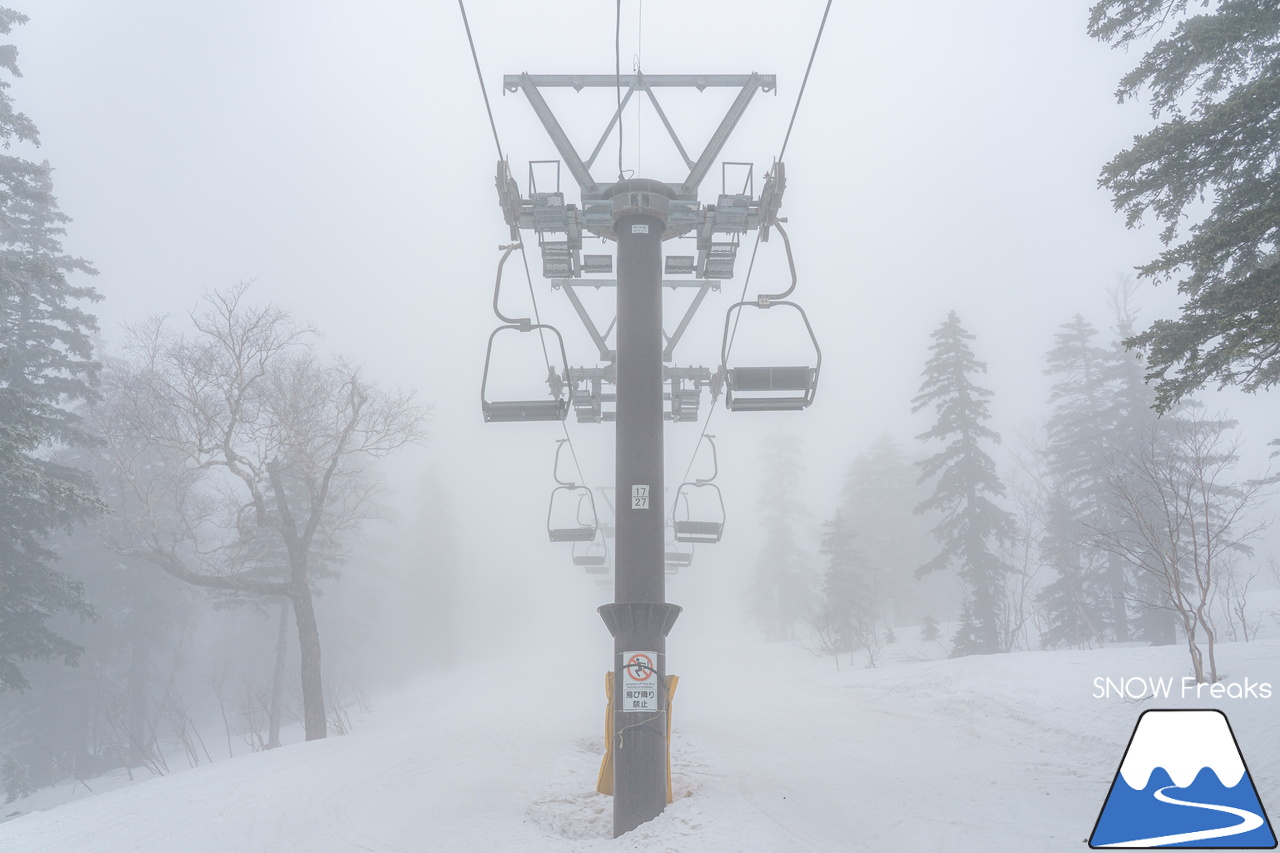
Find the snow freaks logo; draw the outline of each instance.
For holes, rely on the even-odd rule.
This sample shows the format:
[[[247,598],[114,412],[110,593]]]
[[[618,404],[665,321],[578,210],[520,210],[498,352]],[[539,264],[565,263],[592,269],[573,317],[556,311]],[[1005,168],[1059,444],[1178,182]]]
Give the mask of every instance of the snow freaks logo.
[[[1194,848],[1273,849],[1278,844],[1226,717],[1218,710],[1147,710],[1139,718],[1088,844],[1092,848]]]

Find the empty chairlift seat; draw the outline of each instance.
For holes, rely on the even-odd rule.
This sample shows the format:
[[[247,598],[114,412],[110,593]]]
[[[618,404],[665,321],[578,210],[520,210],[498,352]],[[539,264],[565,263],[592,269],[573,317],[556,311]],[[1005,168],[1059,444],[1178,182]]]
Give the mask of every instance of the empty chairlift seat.
[[[564,420],[568,408],[559,400],[535,400],[533,401],[500,401],[486,402],[484,408],[485,422],[542,421]]]
[[[722,494],[718,486],[712,482],[718,475],[718,455],[713,435],[703,433],[695,450],[695,458],[703,440],[709,445],[712,456],[713,468],[711,476],[682,483],[677,489],[672,505],[672,526],[675,543],[706,544],[718,543],[723,535],[726,513]],[[671,551],[679,546],[672,546]]]
[[[549,506],[547,522],[549,539],[553,542],[592,542],[597,538],[598,526],[592,494],[586,487],[568,484],[558,486],[553,490]],[[577,497],[576,507],[570,512],[567,508]]]
[[[499,262],[495,279],[493,306],[496,316],[506,324],[495,329],[490,335],[486,351],[481,391],[482,411],[485,422],[562,421],[566,419],[573,397],[572,384],[568,382],[568,363],[563,337],[552,325],[531,322],[530,318],[514,318],[504,315],[498,307],[503,267],[510,254],[520,246],[517,242],[503,248],[504,254]],[[547,361],[547,395],[521,393],[520,399],[490,400],[488,395],[495,340],[502,334],[513,333],[517,335],[536,333],[541,340],[541,349]],[[548,348],[545,333],[553,335],[558,347]],[[559,364],[553,363],[553,353],[558,351],[560,358]]]
[[[572,400],[572,385],[563,380],[568,371],[563,339],[555,328],[546,324],[528,324],[528,326],[512,325],[498,327],[490,336],[487,350],[481,391],[483,416],[486,422],[546,421],[563,421],[567,416]],[[521,334],[545,329],[553,334],[557,342],[564,373],[557,370],[557,365],[548,365],[548,373],[546,381],[548,396],[539,398],[511,400],[488,400],[488,390],[494,341],[499,334],[509,330]]]
[[[608,550],[606,542],[602,537],[580,549],[580,543],[575,543],[572,556],[574,566],[582,567],[587,574],[606,574],[610,571]]]
[[[673,508],[673,529],[676,542],[700,544],[714,544],[720,541],[724,531],[725,514],[722,496],[716,484],[704,481],[682,484],[677,491]],[[682,519],[677,516],[683,511],[686,517]]]
[[[587,487],[558,477],[559,459],[568,439],[559,439],[557,443],[555,458],[553,464],[553,477],[558,485],[553,489],[549,502],[547,517],[547,528],[550,541],[579,543],[595,541],[600,528],[592,491]]]
[[[723,522],[685,520],[687,521],[675,521],[675,532],[677,541],[684,542],[710,544],[719,542],[723,532]]]
[[[782,411],[803,409],[811,403],[816,386],[817,369],[805,366],[778,366],[758,367],[740,366],[726,370],[727,387],[726,404],[729,409],[735,411]]]
[[[664,567],[667,574],[676,574],[679,569],[690,566],[693,560],[694,548],[692,544],[683,545],[675,539],[674,527],[669,520],[666,528],[668,537],[664,546]]]
[[[806,314],[797,303],[786,301],[768,302],[741,302],[731,306],[726,317],[724,344],[722,348],[722,369],[724,373],[726,390],[725,397],[726,407],[732,411],[792,411],[806,408],[813,402],[821,365],[821,351]],[[814,356],[813,365],[788,365],[780,366],[731,363],[730,345],[734,315],[747,307],[765,311],[783,308],[797,312],[803,322]]]
[[[787,299],[796,289],[797,273],[789,238],[779,219],[775,219],[766,226],[775,228],[783,239],[791,278],[790,286],[781,293],[760,295],[755,300],[736,303],[727,311],[721,355],[721,369],[726,389],[726,407],[732,411],[792,411],[808,407],[813,401],[821,365],[821,351],[806,313],[800,305]],[[756,309],[769,318],[764,323],[775,324],[778,317],[790,311],[798,313],[812,349],[813,359],[810,364],[770,365],[730,363],[730,351],[743,310],[749,308]],[[768,340],[777,340],[778,336],[777,325]]]
[[[680,568],[684,568],[691,565],[693,557],[692,550],[688,551],[672,550],[670,549],[665,552],[664,559],[664,567],[667,574],[676,574]]]

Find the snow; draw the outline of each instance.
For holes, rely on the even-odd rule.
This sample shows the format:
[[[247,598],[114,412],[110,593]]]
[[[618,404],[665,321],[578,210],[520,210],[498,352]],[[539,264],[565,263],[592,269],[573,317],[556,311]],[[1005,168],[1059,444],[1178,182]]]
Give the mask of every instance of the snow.
[[[1276,699],[1132,701],[1094,698],[1093,678],[1139,675],[1180,678],[1188,668],[1183,646],[1024,653],[947,660],[936,644],[903,642],[885,651],[880,668],[842,667],[793,644],[763,644],[723,635],[695,636],[677,627],[670,638],[671,671],[682,676],[674,710],[673,754],[675,801],[661,816],[616,841],[611,838],[611,800],[593,792],[602,749],[603,671],[578,641],[552,642],[533,659],[562,661],[532,690],[526,657],[480,660],[372,697],[372,711],[352,716],[352,734],[214,763],[165,777],[144,779],[0,823],[0,849],[6,853],[71,853],[281,851],[450,851],[617,851],[723,853],[750,851],[1048,851],[1081,849],[1095,822],[1139,715],[1149,707],[1221,708],[1227,713],[1264,806],[1280,809],[1280,727],[1274,727]],[[1220,645],[1218,659],[1227,677],[1280,684],[1280,640]],[[598,652],[608,660],[608,636],[599,625]],[[26,811],[35,798],[11,804],[3,812]]]

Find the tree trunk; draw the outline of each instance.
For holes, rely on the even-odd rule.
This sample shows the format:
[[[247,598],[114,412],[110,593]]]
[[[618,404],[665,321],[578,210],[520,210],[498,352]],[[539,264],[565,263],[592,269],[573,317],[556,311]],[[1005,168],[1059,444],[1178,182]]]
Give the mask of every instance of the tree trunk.
[[[1129,631],[1125,590],[1125,573],[1123,561],[1118,555],[1113,553],[1108,555],[1107,572],[1110,588],[1112,608],[1112,619],[1115,642],[1127,642],[1129,638]]]
[[[133,639],[131,646],[131,660],[128,678],[128,707],[126,725],[129,741],[128,768],[142,766],[150,757],[149,752],[150,741],[148,719],[147,682],[151,669],[150,647],[140,631]]]
[[[300,650],[302,697],[305,737],[307,741],[325,738],[327,734],[321,668],[321,647],[310,588],[303,582],[295,585],[292,597]]]
[[[269,733],[266,749],[272,749],[280,746],[279,738],[283,700],[286,656],[290,599],[282,596],[279,604],[280,610],[269,717]]]
[[[1206,638],[1206,642],[1209,665],[1209,671],[1208,675],[1211,683],[1217,683],[1218,679],[1215,648],[1216,636],[1207,613],[1201,619],[1201,626]]]
[[[1183,621],[1186,634],[1186,640],[1193,665],[1193,671],[1196,683],[1205,683],[1206,679],[1204,671],[1202,653],[1197,643],[1196,636],[1196,626],[1193,615],[1185,611],[1180,611]]]

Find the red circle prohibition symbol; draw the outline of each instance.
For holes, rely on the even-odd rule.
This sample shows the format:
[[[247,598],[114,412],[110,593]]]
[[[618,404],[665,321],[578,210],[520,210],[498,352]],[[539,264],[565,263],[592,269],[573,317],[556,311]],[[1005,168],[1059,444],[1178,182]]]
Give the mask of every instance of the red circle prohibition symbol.
[[[647,680],[654,671],[653,661],[647,655],[637,654],[630,659],[625,667],[628,677],[636,681],[642,681]]]

